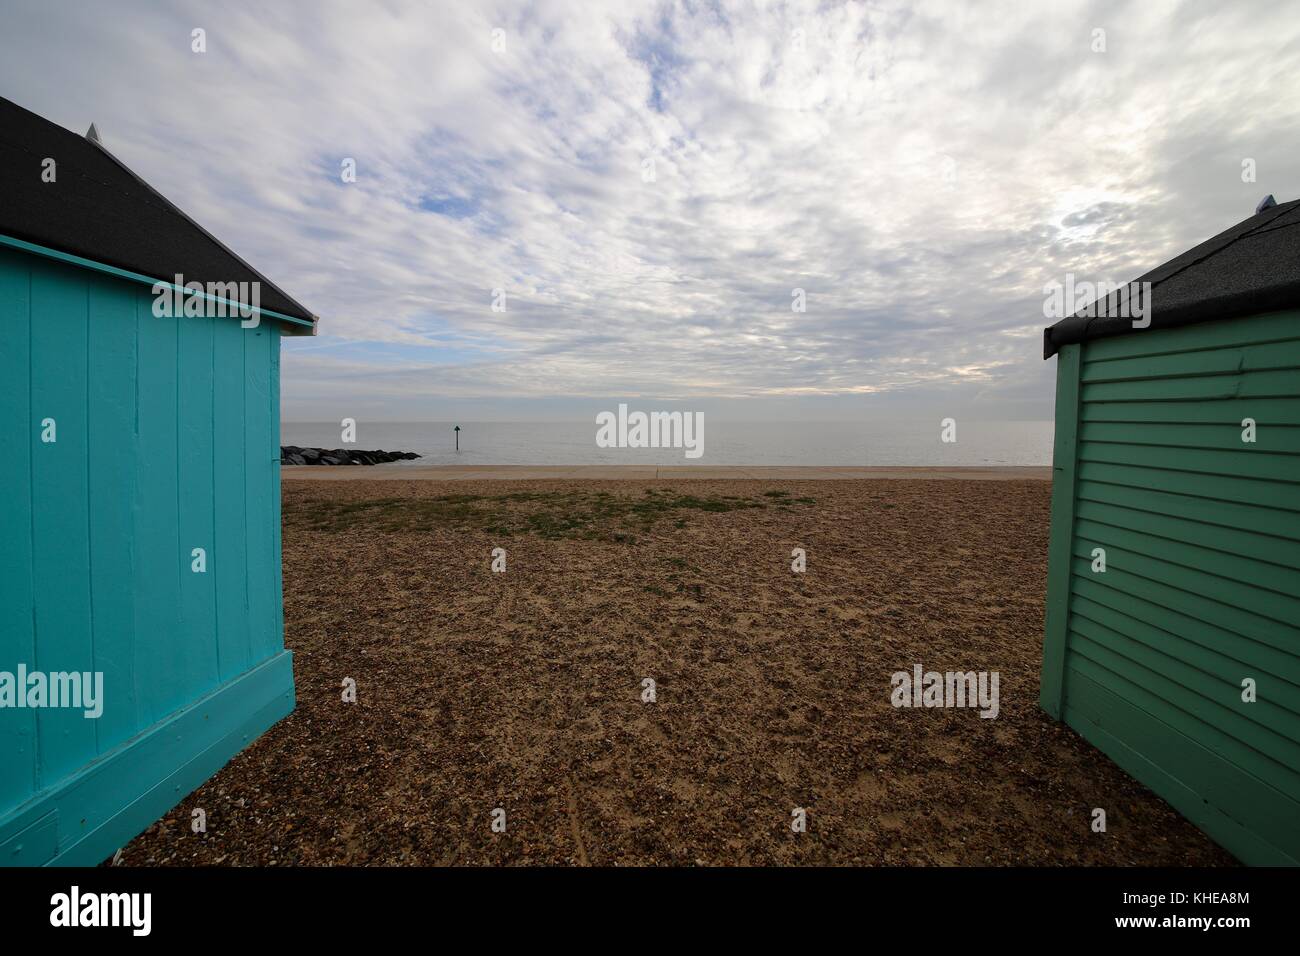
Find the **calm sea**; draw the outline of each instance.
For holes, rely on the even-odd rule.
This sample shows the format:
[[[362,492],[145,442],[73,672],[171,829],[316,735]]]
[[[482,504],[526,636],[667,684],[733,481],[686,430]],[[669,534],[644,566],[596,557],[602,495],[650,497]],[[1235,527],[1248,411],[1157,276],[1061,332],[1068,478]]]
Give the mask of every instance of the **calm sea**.
[[[955,443],[942,442],[939,421],[839,422],[749,422],[714,420],[706,416],[702,457],[687,460],[682,449],[634,449],[597,447],[595,422],[467,422],[390,423],[358,421],[355,449],[413,451],[424,457],[408,464],[562,464],[932,466],[1051,465],[1053,422],[958,422]],[[281,442],[287,445],[334,448],[342,446],[339,423],[283,422]],[[459,453],[455,449],[454,424],[461,425]]]

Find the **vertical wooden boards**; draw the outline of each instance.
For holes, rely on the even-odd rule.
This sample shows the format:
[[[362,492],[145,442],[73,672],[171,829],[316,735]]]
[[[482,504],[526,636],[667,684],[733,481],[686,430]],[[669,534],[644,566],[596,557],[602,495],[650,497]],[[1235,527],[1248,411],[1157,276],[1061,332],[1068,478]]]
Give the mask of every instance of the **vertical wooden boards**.
[[[5,452],[0,457],[0,601],[0,669],[15,671],[19,661],[31,668],[37,667],[33,610],[33,561],[31,480],[33,441],[39,441],[39,419],[31,413],[30,282],[27,258],[0,249],[0,359],[0,446]],[[37,783],[36,716],[32,709],[0,708],[0,751],[5,757],[0,769],[0,813],[32,795]]]
[[[181,572],[180,577],[180,633],[183,637],[178,653],[186,679],[185,692],[187,700],[213,689],[219,680],[215,583],[214,508],[214,376],[213,359],[214,325],[234,321],[226,318],[187,316],[171,320],[177,325],[178,503]]]
[[[175,318],[153,316],[147,296],[136,298],[138,341],[138,433],[134,511],[134,536],[138,570],[135,581],[135,661],[144,725],[150,725],[186,704],[190,653],[184,648],[180,617],[180,585],[182,573],[189,574],[188,548],[183,551],[179,531],[178,437],[178,324]]]
[[[271,391],[270,414],[272,459],[271,468],[271,497],[273,508],[272,526],[273,530],[274,582],[274,603],[272,647],[278,651],[284,647],[282,532],[280,446],[280,418],[281,414],[280,395],[281,330],[279,324],[270,324],[271,340],[270,344],[271,356],[270,387]]]
[[[137,361],[136,290],[123,283],[92,275],[89,279],[88,434],[88,472],[91,572],[90,583],[95,644],[94,668],[104,674],[104,710],[97,722],[100,753],[111,749],[144,728],[138,713],[134,648],[135,602],[134,583],[136,558],[133,537],[133,506],[136,476],[136,371]]]
[[[56,442],[43,442],[39,428],[30,433],[32,464],[32,525],[35,629],[38,638],[37,665],[44,672],[83,672],[91,669],[94,656],[91,617],[87,442],[88,428],[88,276],[65,267],[37,262],[31,266],[31,401],[35,421],[54,420]],[[40,781],[43,786],[78,769],[97,754],[96,721],[86,718],[82,709],[45,707],[37,713]]]
[[[1079,403],[1080,345],[1072,344],[1063,347],[1058,354],[1049,558],[1044,647],[1040,686],[1040,704],[1052,717],[1059,719],[1062,713],[1064,656],[1067,634],[1074,521]]]
[[[150,287],[0,247],[0,571],[0,671],[90,673],[103,675],[102,696],[77,707],[0,707],[0,841],[10,862],[97,862],[156,818],[293,706],[291,656],[282,649],[278,480],[278,327],[270,322],[246,330],[235,317],[154,317]],[[205,571],[196,571],[194,549],[204,549]],[[98,719],[84,714],[102,702]]]
[[[275,334],[265,323],[255,328],[242,329],[245,353],[245,465],[247,556],[247,574],[252,662],[257,664],[283,649],[275,624],[279,601],[275,517],[277,509],[273,497],[278,471],[278,447],[273,448],[272,395],[270,380],[272,347],[279,347]]]
[[[246,331],[237,320],[215,324],[212,355],[214,391],[213,418],[213,477],[214,541],[211,570],[216,588],[216,617],[220,679],[224,681],[246,671],[253,663],[250,636],[247,565],[247,523],[245,514],[246,480],[244,353]]]
[[[294,707],[291,654],[283,652],[198,699],[102,757],[43,791],[39,798],[7,814],[0,812],[0,864],[92,866],[101,862],[179,802]]]

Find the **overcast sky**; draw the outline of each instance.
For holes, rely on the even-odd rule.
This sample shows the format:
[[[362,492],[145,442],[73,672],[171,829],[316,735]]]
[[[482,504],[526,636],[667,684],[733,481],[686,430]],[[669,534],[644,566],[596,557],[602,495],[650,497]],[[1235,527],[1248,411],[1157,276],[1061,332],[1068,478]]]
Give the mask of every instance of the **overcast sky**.
[[[719,3],[561,2],[172,3],[5,0],[0,38],[0,94],[80,133],[94,120],[113,153],[322,318],[320,337],[285,340],[282,389],[285,420],[583,418],[622,399],[642,408],[681,407],[742,419],[952,414],[1007,419],[1050,418],[1055,361],[1041,361],[1042,285],[1056,278],[1127,280],[1249,215],[1261,196],[1300,197],[1300,14],[1294,2]],[[206,53],[192,51],[193,29],[206,31]],[[805,290],[806,312],[792,311],[793,289]],[[355,159],[356,182],[343,182],[344,160]],[[493,311],[493,289],[505,289],[505,311]],[[1242,181],[1248,158],[1258,181]]]

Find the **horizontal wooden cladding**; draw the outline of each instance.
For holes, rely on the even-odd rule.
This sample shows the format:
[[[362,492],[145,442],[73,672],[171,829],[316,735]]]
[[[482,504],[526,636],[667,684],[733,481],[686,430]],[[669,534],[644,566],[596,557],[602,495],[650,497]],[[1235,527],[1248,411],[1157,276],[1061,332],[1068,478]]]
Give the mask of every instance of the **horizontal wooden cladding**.
[[[1189,717],[1183,731],[1234,763],[1245,768],[1295,798],[1300,798],[1300,743],[1296,738],[1299,715],[1262,698],[1252,703],[1242,702],[1240,682],[1222,681],[1194,667],[1172,659],[1103,625],[1082,617],[1072,624],[1069,652],[1087,659],[1144,690]]]
[[[1080,439],[1084,441],[1196,450],[1207,450],[1253,454],[1300,456],[1300,426],[1272,422],[1256,418],[1255,443],[1244,442],[1240,420],[1218,424],[1182,423],[1151,423],[1086,421],[1081,424]],[[1300,459],[1289,462],[1296,477],[1288,480],[1300,480]]]
[[[1064,678],[1066,720],[1250,863],[1300,860],[1300,445],[1300,311],[1092,341],[1084,346],[1079,374],[1078,440]],[[1241,700],[1245,679],[1255,680],[1256,701]],[[1242,442],[1244,418],[1255,421],[1254,442]],[[1105,571],[1093,572],[1093,551],[1105,549]]]
[[[1213,552],[1246,557],[1287,571],[1293,584],[1300,580],[1300,541],[1239,528],[1231,525],[1209,524],[1172,514],[1126,507],[1107,499],[1104,490],[1097,501],[1080,496],[1076,504],[1076,516],[1079,520],[1093,522],[1145,536],[1193,545],[1208,550],[1210,559],[1217,560]],[[1257,520],[1260,527],[1267,527],[1270,512],[1264,511]]]
[[[1149,487],[1137,487],[1093,479],[1078,482],[1077,494],[1078,500],[1110,504],[1127,509],[1166,517],[1173,521],[1207,525],[1206,534],[1218,535],[1220,531],[1238,530],[1263,537],[1279,538],[1293,545],[1300,541],[1300,513],[1278,511],[1247,502],[1231,501],[1174,493]]]
[[[1094,481],[1140,489],[1146,489],[1233,503],[1249,503],[1286,512],[1300,512],[1300,494],[1292,484],[1247,478],[1147,467],[1123,465],[1093,460],[1080,460],[1078,474],[1080,481]]]
[[[1136,331],[1132,334],[1094,340],[1087,343],[1082,358],[1084,365],[1116,360],[1210,350],[1242,348],[1267,343],[1292,341],[1300,338],[1300,311],[1291,310],[1253,317],[1249,319],[1198,324],[1174,329]]]
[[[1195,401],[1235,399],[1295,398],[1300,395],[1300,374],[1294,368],[1268,371],[1244,372],[1233,375],[1196,376],[1170,379],[1149,379],[1115,382],[1083,383],[1080,390],[1081,401],[1086,404],[1096,402]]]
[[[1075,579],[1071,586],[1082,594],[1080,581],[1092,581],[1125,594],[1267,646],[1283,653],[1294,655],[1300,643],[1300,632],[1293,624],[1281,622],[1271,617],[1134,572],[1126,564],[1114,565],[1108,550],[1107,570],[1103,573],[1091,572],[1091,557],[1076,556],[1072,568]]]
[[[1138,694],[1130,695],[1124,683],[1117,692],[1077,669],[1068,669],[1064,678],[1068,700],[1064,719],[1127,771],[1151,787],[1177,809],[1249,865],[1300,865],[1300,802],[1210,750],[1200,742],[1139,706]]]
[[[1155,626],[1134,620],[1106,605],[1075,594],[1071,608],[1073,630],[1146,668],[1171,679],[1189,691],[1235,712],[1300,747],[1300,684],[1269,674],[1219,651],[1193,642]],[[1247,703],[1241,699],[1242,681],[1246,678],[1256,679],[1258,694],[1257,702]],[[1177,705],[1185,696],[1177,693],[1170,701]],[[1300,761],[1294,765],[1300,773]]]
[[[1278,680],[1300,688],[1300,658],[1293,648],[1284,650],[1194,617],[1182,609],[1168,607],[1149,598],[1132,594],[1104,582],[1101,574],[1092,574],[1088,577],[1077,576],[1072,579],[1073,591],[1072,602],[1087,602],[1087,606],[1108,608],[1120,618],[1102,620],[1107,624],[1122,618],[1130,622],[1133,636],[1143,633],[1160,632],[1170,648],[1184,643],[1194,645],[1265,675],[1275,675]],[[1300,631],[1295,631],[1293,643],[1300,643]],[[1195,653],[1189,652],[1188,660],[1195,660]]]
[[[1135,544],[1131,537],[1121,540],[1115,529],[1081,523],[1076,529],[1074,555],[1091,560],[1091,552],[1098,547],[1105,548],[1107,575],[1119,569],[1198,595],[1206,597],[1243,611],[1248,611],[1283,624],[1300,621],[1300,590],[1276,589],[1239,580],[1255,568],[1239,557],[1223,554],[1221,560],[1211,563],[1196,562],[1201,550],[1171,542],[1148,539],[1151,543]],[[1280,583],[1276,574],[1265,578],[1271,584]],[[1219,568],[1225,568],[1231,576],[1220,574]]]
[[[1131,702],[1143,710],[1294,800],[1300,800],[1300,745],[1247,718],[1230,706],[1189,692],[1184,685],[1121,654],[1081,633],[1072,626],[1070,642],[1066,657],[1066,668],[1081,673]]]
[[[1229,398],[1221,399],[1167,402],[1163,401],[1101,402],[1085,405],[1080,408],[1080,422],[1123,422],[1165,424],[1200,424],[1221,427],[1236,427],[1239,440],[1242,419],[1253,418],[1260,427],[1277,425],[1300,426],[1300,398]]]
[[[1172,449],[1159,446],[1091,441],[1080,443],[1079,460],[1149,468],[1157,468],[1224,476],[1241,476],[1294,485],[1300,484],[1300,460],[1296,456],[1256,450],[1250,445],[1242,445],[1243,450],[1222,451],[1182,448]],[[1278,493],[1291,496],[1300,507],[1300,488],[1276,488]]]
[[[1093,360],[1084,365],[1081,372],[1081,381],[1086,384],[1143,380],[1158,380],[1187,377],[1230,375],[1245,372],[1270,371],[1300,368],[1300,339],[1230,348],[1221,348],[1190,352],[1156,354],[1138,357],[1107,360]]]
[[[1121,548],[1132,554],[1171,563],[1231,581],[1290,597],[1300,596],[1300,569],[1158,536],[1114,524],[1101,522],[1080,516],[1076,524],[1076,535],[1087,541],[1102,542],[1109,552]],[[1300,599],[1296,609],[1300,612]]]

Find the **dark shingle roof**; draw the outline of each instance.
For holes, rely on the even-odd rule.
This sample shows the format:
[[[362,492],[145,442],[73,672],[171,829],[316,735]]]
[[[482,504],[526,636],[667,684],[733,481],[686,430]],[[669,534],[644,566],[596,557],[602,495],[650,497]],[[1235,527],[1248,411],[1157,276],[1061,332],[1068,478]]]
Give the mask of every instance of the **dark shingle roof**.
[[[299,319],[313,320],[311,313],[232,252],[100,146],[0,97],[0,233],[169,283],[179,273],[189,282],[260,282],[260,306]],[[42,181],[43,160],[48,157],[56,161],[56,182]]]
[[[1300,199],[1267,208],[1134,280],[1151,283],[1150,328],[1171,328],[1211,320],[1300,307]],[[1063,345],[1102,337],[1136,332],[1129,317],[1088,317],[1079,314],[1063,319],[1044,331],[1044,358],[1050,357]],[[1117,310],[1108,308],[1110,316]]]

